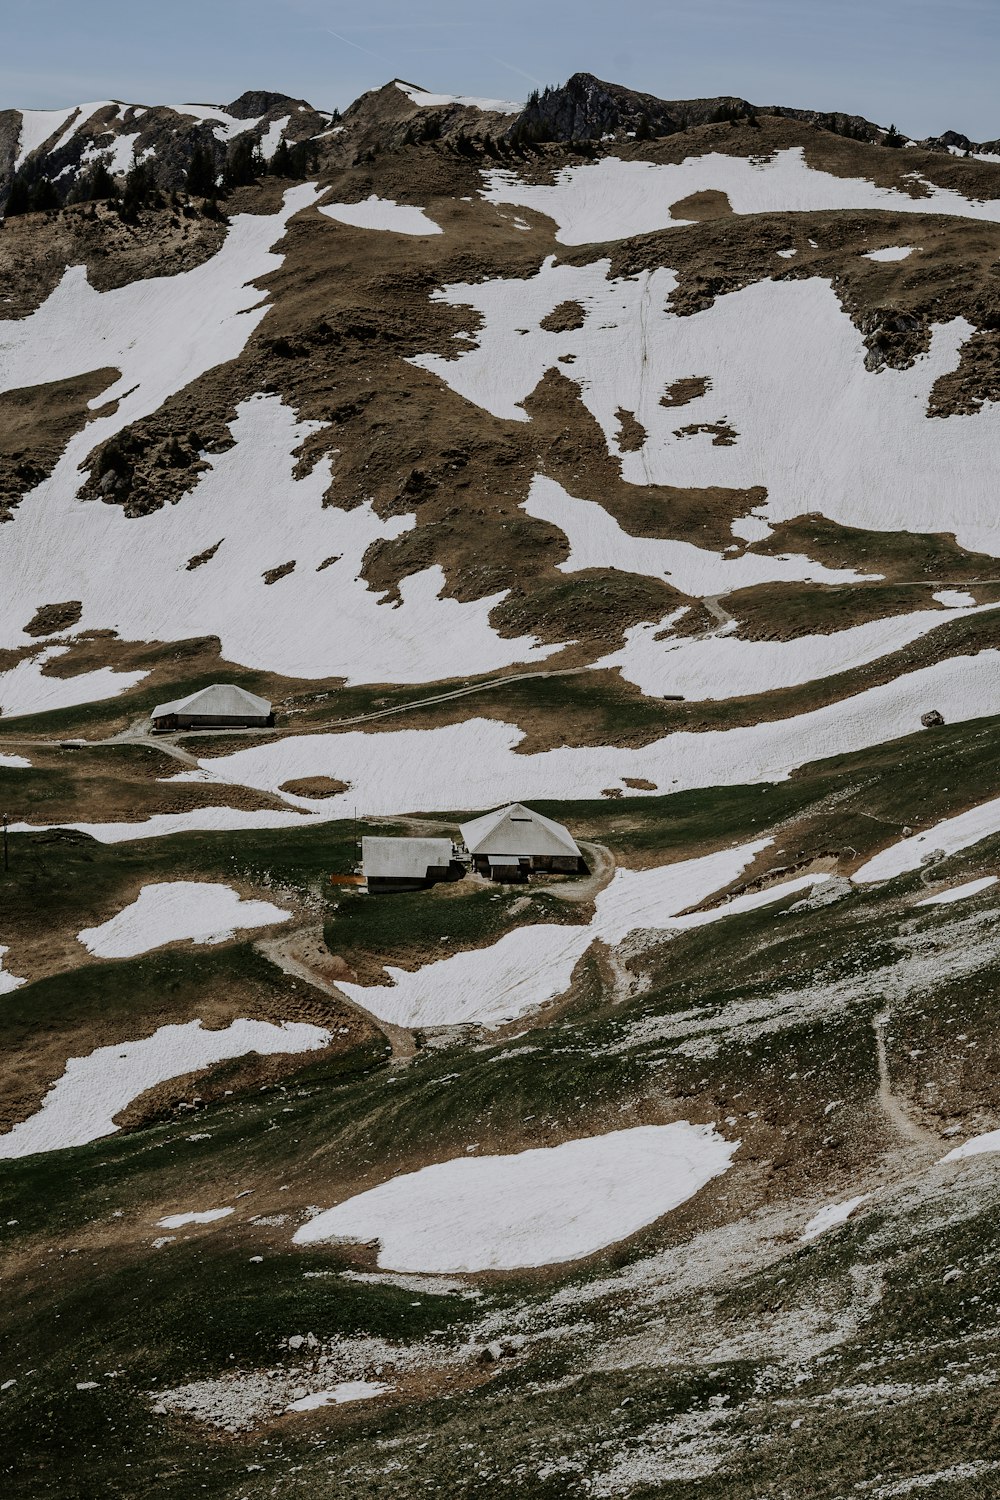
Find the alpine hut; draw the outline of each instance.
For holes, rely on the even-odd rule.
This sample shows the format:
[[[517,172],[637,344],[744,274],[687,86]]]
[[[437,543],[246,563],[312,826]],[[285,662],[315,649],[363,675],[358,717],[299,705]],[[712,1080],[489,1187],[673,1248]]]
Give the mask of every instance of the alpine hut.
[[[267,727],[273,725],[274,718],[270,702],[232,684],[217,683],[203,689],[185,698],[158,705],[151,714],[153,732],[167,732],[181,729],[223,727]]]
[[[452,841],[448,838],[366,837],[362,837],[362,870],[370,893],[420,889],[443,880],[460,878],[464,871],[462,866],[455,861]]]
[[[576,873],[587,869],[579,848],[564,826],[521,804],[513,804],[461,825],[461,834],[474,868],[479,872],[500,880],[523,880],[531,870]]]

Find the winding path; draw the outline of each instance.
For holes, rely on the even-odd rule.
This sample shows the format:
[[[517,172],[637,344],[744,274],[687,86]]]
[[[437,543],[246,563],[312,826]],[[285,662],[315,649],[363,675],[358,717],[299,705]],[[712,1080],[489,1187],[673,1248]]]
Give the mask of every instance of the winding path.
[[[391,1060],[394,1065],[406,1065],[418,1051],[411,1029],[384,1021],[347,996],[328,974],[333,961],[325,942],[322,922],[311,922],[272,937],[260,939],[254,946],[267,959],[286,973],[309,984],[370,1021],[386,1036],[391,1049]]]

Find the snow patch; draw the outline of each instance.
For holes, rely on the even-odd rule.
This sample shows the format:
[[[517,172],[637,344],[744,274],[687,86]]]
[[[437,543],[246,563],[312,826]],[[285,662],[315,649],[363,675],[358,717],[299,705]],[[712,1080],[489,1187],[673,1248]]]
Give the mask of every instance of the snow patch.
[[[33,657],[26,658],[4,673],[0,673],[0,711],[7,718],[44,712],[115,697],[131,689],[149,675],[149,671],[117,671],[106,667],[68,677],[46,676],[43,669],[47,663],[68,653],[70,649],[67,645],[52,645]]]
[[[223,1207],[210,1210],[179,1213],[167,1216],[157,1221],[157,1227],[171,1229],[181,1228],[191,1224],[203,1224],[218,1221],[234,1213],[234,1207]]]
[[[158,1084],[248,1053],[265,1055],[298,1053],[323,1049],[331,1039],[330,1031],[310,1024],[286,1022],[279,1025],[239,1018],[220,1030],[204,1030],[201,1020],[162,1026],[148,1038],[102,1047],[82,1058],[69,1058],[63,1076],[52,1085],[38,1112],[0,1137],[0,1159],[18,1158],[52,1150],[80,1146],[118,1131],[114,1118],[134,1100]]]
[[[807,1224],[800,1238],[803,1242],[811,1240],[832,1228],[845,1222],[859,1206],[868,1200],[871,1195],[866,1193],[839,1203],[828,1205],[818,1212]]]
[[[608,568],[666,580],[683,593],[697,597],[728,593],[765,583],[805,581],[833,584],[878,578],[878,574],[860,574],[851,569],[831,569],[800,554],[768,555],[747,552],[734,558],[683,541],[630,535],[599,503],[572,497],[556,480],[536,474],[522,508],[529,515],[558,527],[566,536],[570,546],[569,556],[557,566],[561,572],[573,572],[596,568]]]
[[[643,1126],[508,1155],[457,1158],[392,1179],[313,1218],[295,1233],[294,1242],[301,1245],[337,1241],[379,1241],[378,1266],[400,1271],[469,1272],[546,1265],[580,1258],[632,1235],[693,1196],[708,1182],[728,1169],[739,1142],[727,1142],[712,1127],[679,1121],[664,1126]]]
[[[967,898],[993,886],[997,883],[998,877],[994,875],[979,878],[945,890],[915,903],[917,907],[933,906],[947,904]]]
[[[375,230],[383,230],[410,235],[431,235],[443,233],[441,227],[427,215],[424,209],[408,205],[401,205],[392,200],[380,198],[373,193],[368,199],[353,204],[335,203],[321,206],[319,212],[338,222],[356,227]]]
[[[387,966],[391,984],[367,987],[343,981],[340,986],[351,999],[382,1020],[409,1027],[469,1024],[497,1027],[565,993],[577,962],[597,940],[616,947],[632,931],[645,928],[671,933],[689,930],[774,903],[824,880],[823,876],[804,876],[741,896],[705,911],[683,913],[734,881],[772,840],[767,838],[697,859],[640,871],[618,870],[610,885],[597,896],[592,922],[577,926],[542,923],[518,927],[487,948],[462,951],[413,971]]]
[[[948,1152],[941,1160],[945,1162],[964,1159],[975,1155],[992,1153],[1000,1150],[1000,1130],[996,1130],[970,1138],[961,1145]]]
[[[859,884],[887,880],[916,869],[933,858],[942,858],[960,851],[1000,832],[1000,797],[981,804],[957,816],[943,820],[929,829],[900,840],[884,849],[854,872],[852,879]]]
[[[907,258],[913,252],[913,247],[894,246],[880,249],[865,253],[864,258],[877,262],[896,262]]]
[[[291,120],[290,115],[271,122],[261,138],[259,144],[259,150],[265,161],[270,161],[274,155],[283,138],[284,132]]]
[[[15,989],[24,984],[26,980],[4,970],[4,957],[9,951],[8,947],[0,944],[0,995],[11,993]]]
[[[285,1409],[289,1412],[300,1412],[318,1409],[329,1405],[373,1398],[393,1390],[390,1384],[361,1380],[341,1382],[331,1388],[315,1392],[291,1402]]]
[[[519,114],[523,108],[523,104],[516,101],[432,93],[397,80],[396,85],[412,102],[420,107],[441,107],[452,105],[475,108],[484,112],[506,114]]]
[[[594,663],[596,669],[618,667],[623,678],[637,685],[648,697],[677,693],[692,701],[713,700],[762,694],[854,670],[900,650],[945,623],[997,606],[922,611],[870,621],[839,631],[798,637],[789,641],[743,640],[726,628],[708,637],[662,637],[672,617],[627,628],[625,646]]]
[[[177,881],[145,885],[136,900],[102,925],[79,932],[78,939],[95,956],[103,958],[125,958],[148,952],[165,944],[186,939],[196,943],[217,943],[232,937],[235,931],[284,922],[290,918],[291,912],[264,901],[243,900],[230,886],[206,882]]]
[[[239,119],[230,115],[225,111],[215,106],[185,103],[180,105],[164,106],[175,113],[188,116],[203,122],[209,122],[216,137],[227,142],[238,136],[254,129],[261,123],[263,116],[246,119]]]

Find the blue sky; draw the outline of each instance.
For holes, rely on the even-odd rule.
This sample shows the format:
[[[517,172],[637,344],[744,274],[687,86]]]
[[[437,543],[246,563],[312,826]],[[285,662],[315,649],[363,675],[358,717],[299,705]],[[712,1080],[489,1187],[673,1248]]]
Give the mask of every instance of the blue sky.
[[[732,92],[753,101],[850,110],[921,136],[954,127],[982,140],[1000,137],[1000,105],[995,84],[1000,43],[1000,0],[635,0],[343,0],[1,0],[0,107],[53,107],[110,96],[136,102],[227,101],[248,87],[269,88],[306,98],[320,106],[339,106],[397,74],[433,90],[520,99],[536,83],[559,82],[580,69],[673,99]]]

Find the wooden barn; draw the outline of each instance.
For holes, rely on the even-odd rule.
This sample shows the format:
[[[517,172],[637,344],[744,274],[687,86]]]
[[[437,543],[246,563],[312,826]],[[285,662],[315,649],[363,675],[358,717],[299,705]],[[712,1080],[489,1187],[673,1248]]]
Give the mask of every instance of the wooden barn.
[[[183,699],[161,704],[153,710],[151,717],[153,732],[165,732],[195,728],[230,727],[267,727],[273,725],[274,717],[270,702],[232,684],[219,683],[210,686]]]
[[[448,838],[362,837],[362,868],[369,893],[422,889],[440,881],[462,878],[464,868],[455,860],[452,841]]]
[[[461,826],[461,833],[474,869],[499,881],[522,880],[533,870],[573,873],[586,871],[586,865],[577,844],[564,826],[520,804],[514,804],[485,815]]]

